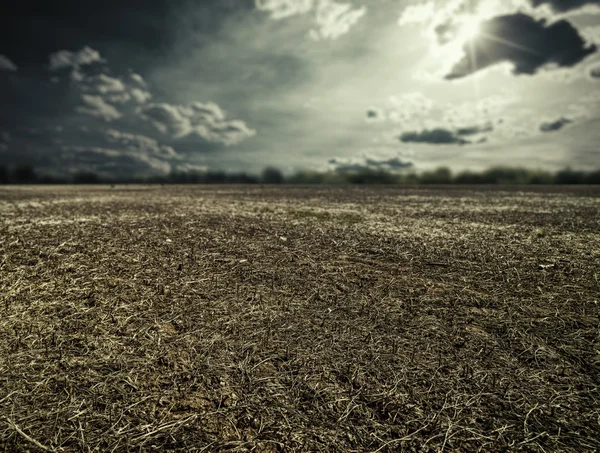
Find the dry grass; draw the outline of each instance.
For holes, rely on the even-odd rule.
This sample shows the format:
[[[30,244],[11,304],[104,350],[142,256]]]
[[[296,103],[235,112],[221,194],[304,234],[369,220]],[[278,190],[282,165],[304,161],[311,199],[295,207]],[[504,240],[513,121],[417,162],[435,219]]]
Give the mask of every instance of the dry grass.
[[[361,451],[493,451],[578,452],[600,450],[600,191],[589,189],[526,192],[464,189],[171,187],[87,188],[21,188],[0,188],[0,449],[11,452],[28,451]]]

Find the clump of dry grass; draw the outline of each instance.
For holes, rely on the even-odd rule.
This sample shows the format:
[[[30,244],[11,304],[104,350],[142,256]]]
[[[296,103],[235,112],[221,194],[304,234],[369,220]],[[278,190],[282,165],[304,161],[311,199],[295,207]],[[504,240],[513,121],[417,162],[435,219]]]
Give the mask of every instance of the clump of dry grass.
[[[0,447],[7,451],[510,451],[593,451],[600,448],[600,349],[598,192],[545,194],[487,191],[402,189],[222,188],[133,188],[121,190],[67,188],[0,191]]]

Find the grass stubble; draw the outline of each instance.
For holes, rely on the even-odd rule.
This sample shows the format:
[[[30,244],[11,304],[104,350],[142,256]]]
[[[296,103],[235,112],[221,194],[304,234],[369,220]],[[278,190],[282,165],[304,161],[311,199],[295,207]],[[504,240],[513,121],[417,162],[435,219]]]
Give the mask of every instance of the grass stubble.
[[[369,452],[484,451],[580,452],[600,450],[600,190],[553,190],[249,187],[232,187],[0,188],[0,448],[4,451],[194,451],[324,451]]]

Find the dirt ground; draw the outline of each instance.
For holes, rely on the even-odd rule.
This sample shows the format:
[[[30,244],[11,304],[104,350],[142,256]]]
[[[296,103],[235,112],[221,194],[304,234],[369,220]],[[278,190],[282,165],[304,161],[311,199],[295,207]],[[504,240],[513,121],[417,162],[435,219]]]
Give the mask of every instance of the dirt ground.
[[[12,187],[0,187],[0,452],[165,451],[458,452],[583,452],[600,451],[600,188],[467,188],[168,186]]]

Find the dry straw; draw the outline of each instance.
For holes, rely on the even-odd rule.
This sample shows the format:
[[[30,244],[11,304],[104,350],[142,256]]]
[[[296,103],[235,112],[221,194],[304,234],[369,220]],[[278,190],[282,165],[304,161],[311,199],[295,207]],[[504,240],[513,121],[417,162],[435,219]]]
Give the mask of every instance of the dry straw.
[[[342,451],[346,452],[445,451],[592,451],[600,449],[600,309],[599,192],[571,190],[564,193],[410,189],[238,188],[106,188],[0,189],[0,449],[7,451],[182,451]]]

